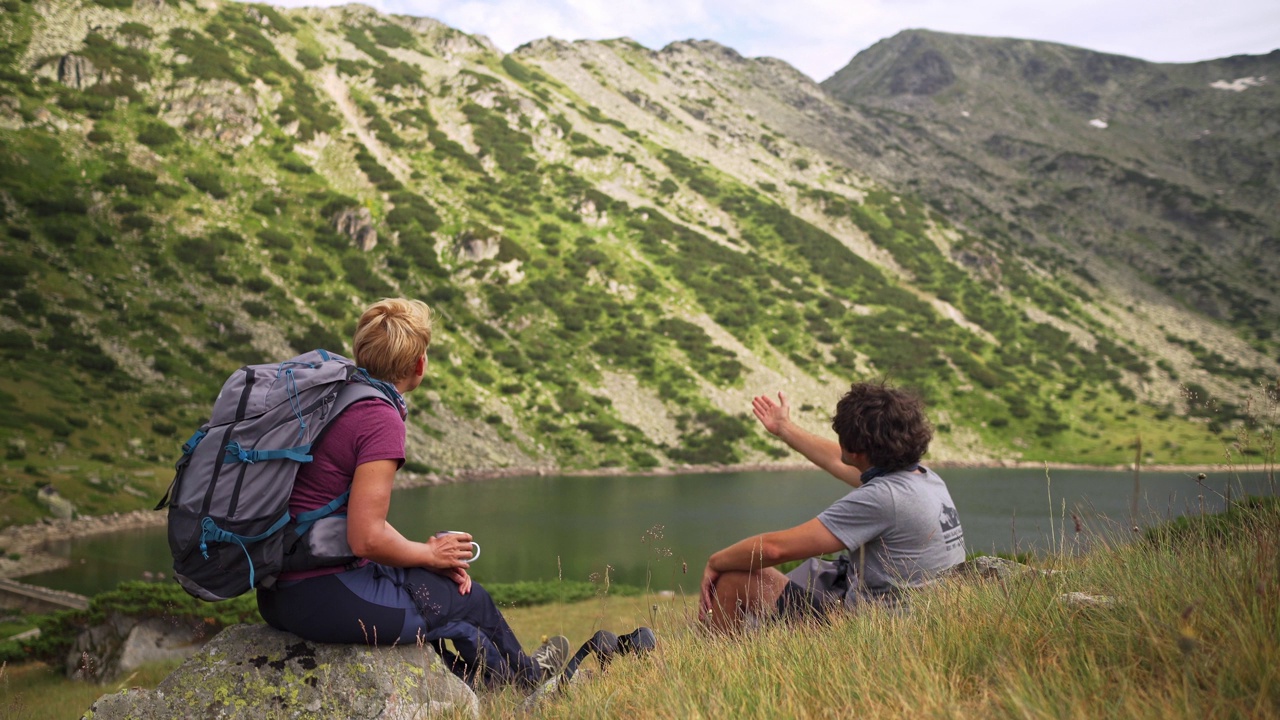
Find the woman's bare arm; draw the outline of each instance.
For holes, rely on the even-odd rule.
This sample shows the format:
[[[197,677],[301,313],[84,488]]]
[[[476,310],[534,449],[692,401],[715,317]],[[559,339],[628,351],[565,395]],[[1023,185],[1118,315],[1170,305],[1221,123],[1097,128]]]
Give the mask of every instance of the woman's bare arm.
[[[348,503],[348,541],[357,556],[393,567],[424,567],[452,577],[461,584],[468,564],[465,560],[472,555],[471,536],[465,533],[451,534],[430,538],[425,543],[408,540],[386,520],[397,462],[393,460],[380,460],[359,465],[355,471]]]

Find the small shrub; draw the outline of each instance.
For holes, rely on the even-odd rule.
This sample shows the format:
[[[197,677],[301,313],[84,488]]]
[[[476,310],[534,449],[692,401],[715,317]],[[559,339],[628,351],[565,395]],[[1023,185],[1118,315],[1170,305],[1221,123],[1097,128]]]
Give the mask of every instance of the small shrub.
[[[320,69],[323,65],[324,60],[322,56],[307,48],[299,48],[297,52],[297,60],[305,68],[312,71]]]
[[[225,199],[229,194],[222,184],[220,177],[216,173],[210,172],[192,170],[186,175],[186,179],[196,188],[208,194],[215,199]]]
[[[415,44],[415,38],[410,32],[397,25],[380,25],[369,28],[370,35],[377,44],[385,47],[398,48],[412,48]]]
[[[255,300],[247,300],[241,303],[241,307],[251,316],[258,319],[270,318],[274,314],[272,308],[269,304]]]
[[[281,168],[287,171],[295,174],[304,175],[313,174],[314,170],[310,165],[295,155],[291,154],[279,163]]]
[[[650,453],[645,451],[636,451],[631,453],[631,459],[634,467],[642,469],[650,469],[660,466],[660,461]]]
[[[164,122],[151,122],[139,131],[137,138],[139,142],[154,149],[169,145],[178,141],[181,137],[174,128]]]
[[[150,27],[142,23],[131,21],[126,21],[116,28],[119,34],[134,38],[143,39],[150,39],[154,34]]]
[[[258,237],[263,247],[271,249],[291,250],[294,244],[292,237],[282,232],[269,228],[259,232]]]
[[[243,287],[253,293],[263,293],[268,291],[275,287],[274,283],[266,277],[258,276],[244,278]]]
[[[121,223],[124,228],[132,230],[136,230],[145,232],[154,226],[154,222],[150,217],[140,214],[130,214],[121,219]]]
[[[263,196],[254,200],[251,206],[252,211],[259,214],[269,216],[277,214],[277,207],[270,197]]]
[[[7,356],[20,357],[34,348],[34,342],[32,338],[27,332],[20,330],[2,330],[0,334],[0,353]]]
[[[530,81],[532,76],[528,69],[510,55],[505,55],[501,61],[501,65],[508,75],[517,81],[523,83]]]
[[[341,337],[331,330],[317,323],[312,323],[303,333],[289,338],[290,345],[300,354],[316,349],[324,349],[336,352],[342,353],[346,345]]]

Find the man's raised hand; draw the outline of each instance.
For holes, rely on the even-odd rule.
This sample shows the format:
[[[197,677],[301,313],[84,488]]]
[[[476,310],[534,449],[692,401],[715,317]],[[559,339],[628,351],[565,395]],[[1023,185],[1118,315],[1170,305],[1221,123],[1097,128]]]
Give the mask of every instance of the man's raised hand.
[[[790,422],[790,405],[784,393],[779,392],[776,404],[768,395],[755,396],[752,401],[752,408],[754,414],[768,432],[776,436],[780,435],[783,427]]]

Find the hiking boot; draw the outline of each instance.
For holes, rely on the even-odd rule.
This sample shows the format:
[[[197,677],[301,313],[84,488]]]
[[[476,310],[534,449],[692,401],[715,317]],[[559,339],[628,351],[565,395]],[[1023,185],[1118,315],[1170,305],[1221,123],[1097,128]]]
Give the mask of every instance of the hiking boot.
[[[594,634],[587,644],[591,652],[595,654],[601,669],[605,669],[613,658],[619,651],[620,638],[611,632],[602,630]]]
[[[556,694],[582,677],[578,672],[580,665],[589,655],[594,654],[602,671],[606,670],[609,663],[618,652],[619,638],[611,632],[600,629],[582,647],[550,677],[544,676],[544,682],[523,702],[522,709],[528,711],[535,707],[545,699]],[[539,651],[543,650],[548,644],[559,641],[564,641],[564,647],[567,651],[567,640],[559,636],[547,641]]]
[[[618,650],[619,641],[617,636],[611,632],[604,630],[599,630],[588,641],[584,643],[570,660],[563,673],[563,677],[568,680],[573,679],[579,666],[589,655],[594,654],[602,671],[606,669]]]
[[[632,654],[642,656],[653,650],[656,646],[656,635],[652,629],[642,626],[629,633],[618,637],[617,647],[618,653],[623,655]]]
[[[534,663],[538,668],[543,679],[555,678],[563,671],[569,659],[569,641],[564,635],[558,635],[545,639],[542,644],[531,656]]]

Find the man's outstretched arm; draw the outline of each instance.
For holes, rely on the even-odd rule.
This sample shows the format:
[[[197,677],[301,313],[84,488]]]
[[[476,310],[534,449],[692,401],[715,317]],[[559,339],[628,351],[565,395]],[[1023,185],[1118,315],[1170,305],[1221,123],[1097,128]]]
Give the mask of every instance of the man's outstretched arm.
[[[769,433],[778,437],[794,450],[800,453],[817,466],[842,481],[854,487],[861,486],[861,472],[858,468],[844,464],[840,447],[836,441],[821,437],[798,426],[790,420],[790,406],[784,393],[779,392],[777,402],[766,395],[754,397],[752,403],[753,413]]]

